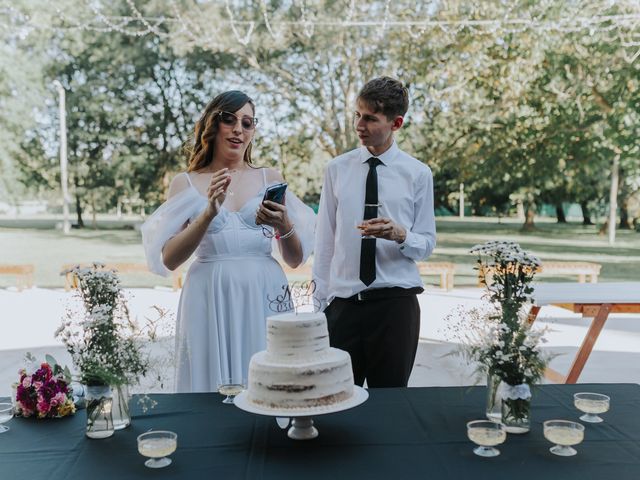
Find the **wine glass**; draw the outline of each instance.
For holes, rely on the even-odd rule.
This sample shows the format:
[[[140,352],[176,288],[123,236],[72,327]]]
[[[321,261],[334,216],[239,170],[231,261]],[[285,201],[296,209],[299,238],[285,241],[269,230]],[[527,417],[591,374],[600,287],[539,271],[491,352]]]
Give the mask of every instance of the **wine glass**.
[[[475,420],[467,423],[467,435],[470,440],[479,446],[472,451],[477,455],[485,457],[490,457],[499,456],[500,451],[493,447],[505,442],[507,434],[502,424],[493,422],[489,420]]]
[[[550,448],[550,452],[556,455],[563,456],[572,456],[578,453],[572,446],[581,443],[584,438],[584,426],[577,422],[562,420],[548,420],[543,423],[543,432],[546,439],[555,444],[554,446]]]
[[[0,403],[0,433],[4,433],[11,429],[10,428],[2,424],[10,420],[13,416],[13,404],[9,403]]]
[[[608,411],[610,406],[610,397],[606,395],[595,393],[582,392],[574,394],[574,404],[577,409],[586,413],[578,418],[583,421],[590,423],[598,423],[603,422],[603,419],[597,415]]]
[[[141,455],[150,458],[144,462],[146,467],[153,468],[162,468],[171,464],[172,460],[166,457],[175,452],[177,445],[177,434],[170,431],[152,431],[141,434],[137,438],[138,450]]]
[[[218,388],[218,393],[227,396],[221,403],[230,404],[234,404],[234,397],[246,389],[246,382],[245,378],[240,381],[231,377],[226,377],[228,378],[223,378],[217,386]]]

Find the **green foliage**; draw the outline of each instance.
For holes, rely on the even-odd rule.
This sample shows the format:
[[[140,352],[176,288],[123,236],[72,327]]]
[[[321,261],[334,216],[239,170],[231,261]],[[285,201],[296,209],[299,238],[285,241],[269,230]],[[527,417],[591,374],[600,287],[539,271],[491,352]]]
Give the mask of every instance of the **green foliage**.
[[[112,209],[118,201],[155,207],[164,197],[172,174],[186,166],[180,147],[191,135],[195,118],[209,99],[225,89],[240,88],[254,96],[261,121],[255,152],[256,164],[278,165],[295,191],[311,203],[318,198],[324,165],[332,157],[358,145],[351,118],[358,89],[371,77],[385,74],[399,77],[409,84],[412,104],[398,139],[402,146],[434,170],[436,207],[457,212],[457,190],[462,181],[475,214],[509,214],[517,201],[524,205],[530,226],[537,206],[543,203],[577,202],[595,211],[607,203],[611,167],[615,157],[620,165],[619,203],[625,209],[640,186],[640,61],[634,56],[633,26],[599,23],[597,28],[544,29],[525,26],[459,26],[458,21],[527,18],[559,24],[567,19],[639,13],[636,2],[519,0],[508,2],[455,0],[447,2],[321,0],[314,2],[243,0],[231,2],[176,2],[170,13],[165,2],[120,0],[100,7],[101,14],[122,18],[172,18],[171,22],[146,23],[139,19],[126,26],[129,32],[148,32],[137,37],[119,31],[69,30],[50,36],[36,29],[26,40],[7,32],[4,37],[20,52],[0,61],[0,93],[9,92],[9,100],[0,100],[0,138],[2,166],[15,172],[19,163],[24,184],[42,190],[57,191],[57,104],[49,82],[58,78],[66,87],[72,189],[79,213],[89,204],[96,210]],[[450,25],[377,26],[310,23],[322,19],[414,21],[429,19]],[[15,8],[36,18],[43,25],[59,25],[59,17],[31,1],[19,0]],[[77,22],[101,26],[96,12],[63,0],[59,8],[72,11]],[[27,54],[34,62],[19,62],[19,56]]]

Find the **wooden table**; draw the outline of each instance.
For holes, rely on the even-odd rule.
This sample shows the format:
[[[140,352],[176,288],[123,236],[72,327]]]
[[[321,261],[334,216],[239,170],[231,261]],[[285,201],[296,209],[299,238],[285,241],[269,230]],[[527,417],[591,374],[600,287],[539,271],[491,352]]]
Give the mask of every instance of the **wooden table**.
[[[552,305],[567,309],[593,319],[586,335],[569,371],[566,376],[552,370],[548,369],[545,375],[548,379],[560,383],[576,383],[599,335],[610,313],[640,313],[640,282],[626,282],[624,283],[600,283],[596,284],[578,283],[541,283],[534,285],[533,304],[529,316],[529,322],[534,322],[542,306]]]

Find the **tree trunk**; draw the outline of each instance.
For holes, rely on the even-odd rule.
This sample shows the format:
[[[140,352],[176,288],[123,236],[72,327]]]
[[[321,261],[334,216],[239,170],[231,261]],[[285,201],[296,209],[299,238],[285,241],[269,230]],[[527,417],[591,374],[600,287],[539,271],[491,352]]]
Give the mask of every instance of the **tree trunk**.
[[[84,228],[84,223],[82,217],[82,208],[81,201],[80,197],[78,193],[79,188],[78,187],[78,182],[77,177],[74,177],[75,194],[76,206],[77,224],[77,228]]]
[[[557,219],[557,223],[567,223],[567,222],[562,203],[557,203],[555,206]]]
[[[583,219],[583,225],[593,225],[588,207],[588,205],[586,201],[582,201],[581,200],[580,205],[582,211]]]
[[[525,205],[525,221],[522,227],[522,231],[535,231],[535,225],[534,220],[536,207],[535,202],[527,201]]]
[[[629,200],[628,196],[624,196],[626,197],[622,198],[619,206],[620,214],[620,218],[619,229],[630,230],[631,226],[629,220],[628,206]]]
[[[97,228],[97,218],[95,200],[95,196],[91,195],[92,219],[92,227],[95,231]]]

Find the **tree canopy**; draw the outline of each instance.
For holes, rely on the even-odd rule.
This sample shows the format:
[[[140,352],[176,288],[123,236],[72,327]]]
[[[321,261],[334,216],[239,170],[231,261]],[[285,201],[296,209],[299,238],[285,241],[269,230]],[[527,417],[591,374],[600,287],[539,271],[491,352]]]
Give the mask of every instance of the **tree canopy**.
[[[565,3],[546,0],[436,2],[327,0],[304,1],[242,0],[215,2],[118,0],[107,5],[87,4],[81,8],[67,0],[60,2],[59,11],[44,10],[38,1],[19,0],[4,10],[5,29],[0,64],[0,157],[5,197],[27,189],[54,192],[60,187],[57,166],[57,101],[50,83],[57,78],[66,88],[70,175],[78,218],[89,204],[93,211],[112,208],[120,202],[152,206],[163,200],[170,177],[186,165],[181,146],[189,140],[196,117],[209,99],[225,89],[243,89],[255,98],[260,119],[256,150],[259,163],[278,166],[296,192],[313,204],[319,197],[323,167],[330,158],[358,145],[351,118],[357,92],[367,80],[380,75],[396,76],[409,85],[412,104],[398,138],[403,148],[433,168],[437,208],[456,212],[459,184],[463,182],[475,214],[507,214],[520,202],[527,213],[525,225],[533,226],[533,214],[541,204],[579,203],[586,221],[607,204],[612,165],[618,165],[620,180],[618,195],[623,228],[640,212],[629,212],[640,190],[640,5],[633,1],[573,0]]]

